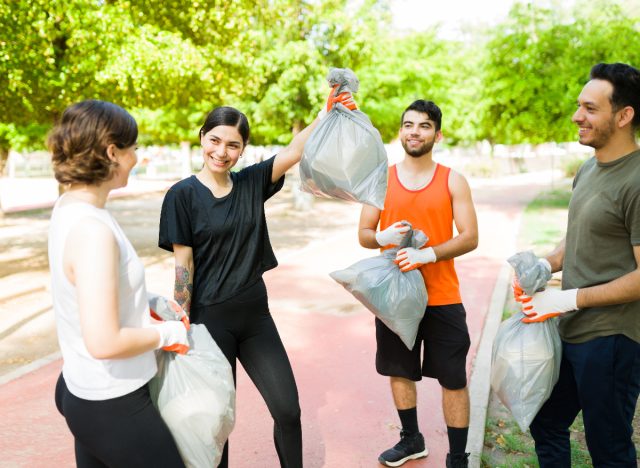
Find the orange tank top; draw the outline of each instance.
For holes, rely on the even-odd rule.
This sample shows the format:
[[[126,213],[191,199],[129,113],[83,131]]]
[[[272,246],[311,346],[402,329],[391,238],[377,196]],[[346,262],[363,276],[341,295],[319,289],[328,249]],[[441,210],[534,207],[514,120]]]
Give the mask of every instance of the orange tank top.
[[[429,238],[426,246],[438,245],[453,238],[453,212],[448,183],[450,168],[437,164],[432,179],[427,186],[418,190],[410,190],[403,186],[399,179],[396,166],[390,167],[388,187],[384,207],[380,219],[380,230],[384,230],[397,221],[405,220],[411,223],[413,228],[422,230]],[[461,303],[458,280],[454,265],[454,259],[423,265],[420,269],[428,292],[428,306],[445,305]]]

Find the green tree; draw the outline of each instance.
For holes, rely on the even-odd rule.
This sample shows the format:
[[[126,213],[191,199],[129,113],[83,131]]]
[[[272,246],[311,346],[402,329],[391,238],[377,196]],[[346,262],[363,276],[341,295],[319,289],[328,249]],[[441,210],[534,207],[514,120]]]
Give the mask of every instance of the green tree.
[[[281,5],[285,15],[267,20],[276,27],[264,24],[266,32],[260,43],[261,52],[256,58],[253,69],[256,79],[254,92],[246,95],[242,106],[252,118],[253,141],[257,143],[285,143],[290,140],[291,134],[312,121],[324,102],[330,90],[326,81],[326,77],[331,67],[352,69],[358,76],[361,65],[368,63],[379,50],[381,31],[389,24],[390,18],[386,2],[367,0],[356,6],[346,0],[330,0],[288,2],[288,9]]]
[[[242,91],[242,77],[246,72],[255,41],[253,12],[257,4],[249,0],[233,2],[223,8],[214,0],[187,3],[174,1],[144,1],[48,0],[24,1],[0,0],[1,35],[0,40],[0,124],[17,130],[28,125],[50,126],[68,104],[87,98],[97,98],[113,101],[128,108],[161,109],[186,109],[191,112],[204,101],[219,103],[225,98],[225,93],[237,93]],[[5,160],[11,138],[1,138],[0,161]],[[178,125],[192,121],[177,118]],[[179,117],[182,111],[173,114]]]
[[[363,88],[363,110],[368,113],[386,142],[396,138],[400,124],[400,115],[407,106],[416,99],[425,99],[435,101],[443,111],[443,130],[451,143],[472,138],[465,120],[473,102],[467,98],[474,94],[477,85],[470,70],[472,65],[468,60],[466,51],[458,42],[441,40],[437,36],[437,30],[385,39],[384,53],[378,53],[361,71],[360,80],[367,85]]]
[[[640,61],[640,38],[636,19],[627,17],[616,2],[600,0],[593,10],[578,9],[573,14],[560,8],[541,8],[530,4],[515,4],[507,20],[493,31],[487,47],[482,76],[483,84],[482,108],[480,114],[481,135],[494,143],[514,144],[521,143],[539,143],[549,141],[569,141],[575,139],[575,127],[571,122],[577,96],[587,79],[590,68],[596,63],[620,61],[638,65]]]

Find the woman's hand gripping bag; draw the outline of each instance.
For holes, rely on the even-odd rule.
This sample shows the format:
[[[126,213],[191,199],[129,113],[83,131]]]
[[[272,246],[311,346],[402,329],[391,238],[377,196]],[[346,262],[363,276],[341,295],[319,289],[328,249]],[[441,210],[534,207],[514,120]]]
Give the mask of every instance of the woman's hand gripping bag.
[[[394,261],[398,250],[407,247],[421,248],[428,240],[427,236],[420,230],[409,230],[400,246],[383,251],[381,255],[359,261],[345,269],[330,273],[331,277],[340,284],[365,306],[391,330],[399,336],[408,349],[412,349],[415,343],[420,322],[424,315],[427,303],[427,293],[423,278],[418,269],[403,273]]]
[[[190,350],[184,355],[163,351],[157,351],[158,373],[149,383],[151,398],[171,432],[175,440],[184,463],[188,468],[214,467],[218,465],[225,444],[233,428],[235,420],[235,390],[231,366],[203,324],[192,324],[188,333]],[[152,314],[163,320],[180,320],[180,314],[176,310],[174,301],[158,295],[148,294],[149,304]]]
[[[312,132],[305,145],[299,168],[302,190],[320,197],[342,199],[371,205],[383,210],[387,186],[388,162],[385,148],[378,131],[372,124],[367,115],[358,110],[351,111],[341,104],[337,102]],[[356,93],[359,87],[359,82],[352,70],[332,68],[327,76],[330,86],[338,85],[335,95],[345,92]]]

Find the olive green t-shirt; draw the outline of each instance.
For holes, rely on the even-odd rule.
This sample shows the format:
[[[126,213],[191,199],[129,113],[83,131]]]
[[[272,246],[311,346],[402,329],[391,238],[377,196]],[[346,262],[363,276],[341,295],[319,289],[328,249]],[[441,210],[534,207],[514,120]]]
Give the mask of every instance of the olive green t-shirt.
[[[583,164],[574,179],[572,196],[569,207],[565,252],[562,277],[562,290],[580,288],[607,283],[635,270],[637,266],[632,247],[640,245],[640,150],[611,162],[599,163],[594,156]],[[561,317],[559,324],[560,334],[563,340],[573,343],[581,343],[598,337],[622,334],[640,343],[640,300],[623,304],[586,308],[570,312]]]

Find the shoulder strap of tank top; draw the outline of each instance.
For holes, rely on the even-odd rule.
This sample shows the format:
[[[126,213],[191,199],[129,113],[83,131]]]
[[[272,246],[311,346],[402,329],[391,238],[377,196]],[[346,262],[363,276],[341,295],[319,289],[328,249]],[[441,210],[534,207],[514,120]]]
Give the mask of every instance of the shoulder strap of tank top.
[[[436,170],[436,178],[437,176],[436,184],[440,186],[445,189],[451,199],[451,195],[448,182],[451,170],[451,168],[438,163]]]

